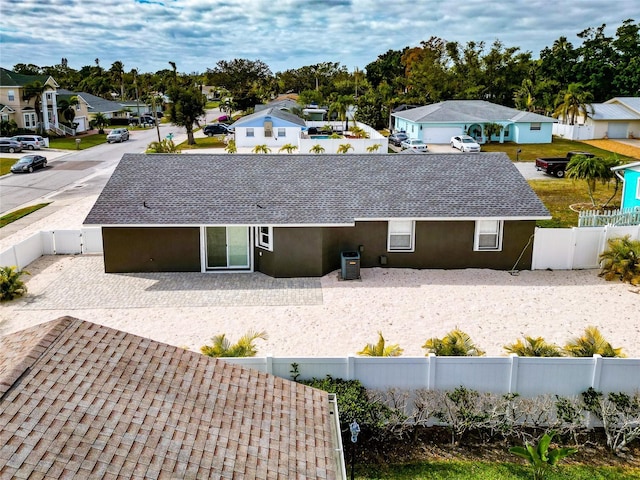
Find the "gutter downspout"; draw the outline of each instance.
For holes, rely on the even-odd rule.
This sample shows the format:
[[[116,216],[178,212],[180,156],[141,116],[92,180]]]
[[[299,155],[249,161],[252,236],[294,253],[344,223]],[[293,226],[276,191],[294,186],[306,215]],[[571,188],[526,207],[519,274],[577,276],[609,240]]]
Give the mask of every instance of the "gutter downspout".
[[[336,469],[336,475],[339,480],[347,480],[347,472],[344,457],[344,450],[342,440],[336,394],[332,393],[328,393],[329,407],[329,420],[331,427],[331,434],[334,440],[335,449],[334,450],[334,458]]]

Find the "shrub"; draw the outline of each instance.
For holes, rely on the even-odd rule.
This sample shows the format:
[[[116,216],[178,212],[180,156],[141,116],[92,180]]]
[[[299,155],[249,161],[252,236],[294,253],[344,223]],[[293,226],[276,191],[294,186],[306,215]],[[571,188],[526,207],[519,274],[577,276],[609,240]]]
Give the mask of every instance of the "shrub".
[[[640,240],[632,240],[627,236],[620,238],[613,238],[608,240],[608,249],[600,255],[601,267],[600,276],[603,276],[608,281],[616,279],[636,285],[640,285]]]
[[[433,353],[439,356],[482,356],[485,352],[476,347],[469,335],[457,328],[446,334],[442,339],[434,337],[426,341],[422,348],[427,349],[428,353]]]
[[[149,144],[147,148],[146,153],[180,153],[181,149],[170,139],[165,138],[160,141],[155,141]]]
[[[509,449],[510,452],[527,460],[531,464],[534,471],[534,480],[543,480],[546,476],[551,467],[555,466],[559,460],[577,452],[576,448],[550,448],[551,441],[555,432],[550,432],[549,434],[545,433],[535,447],[526,443],[525,447],[516,446]]]
[[[559,357],[563,355],[559,347],[554,344],[547,343],[542,337],[533,338],[525,335],[523,343],[522,339],[518,339],[515,343],[506,345],[503,347],[508,353],[512,353],[520,356],[531,357]]]
[[[14,266],[6,266],[4,267],[0,267],[0,301],[7,301],[25,295],[27,292],[27,287],[21,279],[20,277],[24,274],[30,274],[25,270],[20,271]]]
[[[574,338],[565,345],[564,349],[570,356],[577,357],[590,357],[596,354],[606,357],[625,357],[621,348],[614,348],[606,340],[595,326],[590,326],[585,329],[585,332],[582,336]]]
[[[386,357],[391,356],[399,356],[403,354],[403,350],[398,344],[390,345],[385,345],[385,340],[381,332],[379,331],[379,338],[376,344],[371,343],[366,345],[362,351],[356,353],[359,355],[364,356],[382,356]]]
[[[257,349],[254,344],[256,339],[261,339],[265,340],[268,338],[266,332],[254,332],[250,331],[239,339],[237,343],[232,345],[230,341],[226,338],[225,333],[212,338],[212,345],[206,345],[201,347],[201,352],[205,355],[212,357],[252,357],[256,355]]]

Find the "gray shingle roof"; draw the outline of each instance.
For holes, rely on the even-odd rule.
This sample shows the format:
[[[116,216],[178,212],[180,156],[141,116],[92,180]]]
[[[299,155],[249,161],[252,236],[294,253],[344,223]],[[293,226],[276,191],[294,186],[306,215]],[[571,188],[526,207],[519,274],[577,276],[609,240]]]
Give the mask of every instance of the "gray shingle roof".
[[[529,112],[519,110],[480,100],[449,100],[391,114],[394,116],[417,123],[468,122],[555,122],[553,118]]]
[[[258,111],[252,114],[242,117],[232,124],[231,127],[241,127],[245,124],[259,118],[263,118],[269,116],[278,118],[282,120],[302,127],[306,126],[305,120],[289,112],[281,110],[278,108],[270,105],[266,108]]]
[[[140,479],[169,478],[275,478],[336,479],[339,466],[331,430],[328,394],[297,383],[128,333],[69,317],[62,318],[0,338],[0,478],[61,478],[120,478]]]
[[[125,154],[85,220],[85,224],[108,225],[251,225],[352,224],[357,219],[415,218],[477,218],[488,217],[511,218],[546,218],[549,213],[505,153],[480,153],[482,154],[348,155],[228,155]]]
[[[58,91],[59,97],[64,97],[77,96],[83,99],[87,103],[89,112],[92,113],[109,113],[122,111],[124,108],[121,104],[84,92],[74,92],[62,89]]]

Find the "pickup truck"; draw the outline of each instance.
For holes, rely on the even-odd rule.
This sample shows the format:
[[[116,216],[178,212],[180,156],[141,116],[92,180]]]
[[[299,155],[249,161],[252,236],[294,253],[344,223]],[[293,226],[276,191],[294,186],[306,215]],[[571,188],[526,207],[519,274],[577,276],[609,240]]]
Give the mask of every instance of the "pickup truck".
[[[555,176],[562,179],[565,175],[565,170],[572,157],[578,155],[584,155],[588,157],[593,157],[594,153],[575,151],[571,151],[567,153],[566,157],[549,157],[537,158],[535,162],[536,170],[544,172],[549,175]]]

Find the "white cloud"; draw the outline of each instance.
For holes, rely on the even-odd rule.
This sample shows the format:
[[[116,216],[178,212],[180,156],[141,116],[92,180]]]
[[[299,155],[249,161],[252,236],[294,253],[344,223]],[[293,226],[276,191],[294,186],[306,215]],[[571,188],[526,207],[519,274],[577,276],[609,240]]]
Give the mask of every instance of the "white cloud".
[[[614,36],[617,27],[628,17],[640,22],[640,4],[635,0],[618,0],[614,8],[609,0],[515,0],[508,2],[433,0],[417,2],[413,0],[126,0],[108,3],[95,0],[2,0],[3,21],[0,30],[0,60],[6,69],[18,63],[33,63],[41,66],[57,64],[65,56],[74,68],[92,64],[97,57],[105,68],[118,59],[128,69],[136,67],[143,71],[157,71],[168,67],[168,61],[175,61],[182,72],[206,71],[222,59],[245,58],[263,60],[274,72],[326,61],[339,62],[349,68],[365,66],[387,50],[415,46],[433,35],[463,44],[469,41],[484,42],[488,47],[497,38],[507,47],[516,46],[537,56],[544,47],[551,46],[558,37],[565,36],[576,46],[581,42],[576,35],[584,29],[607,24],[607,35]]]

